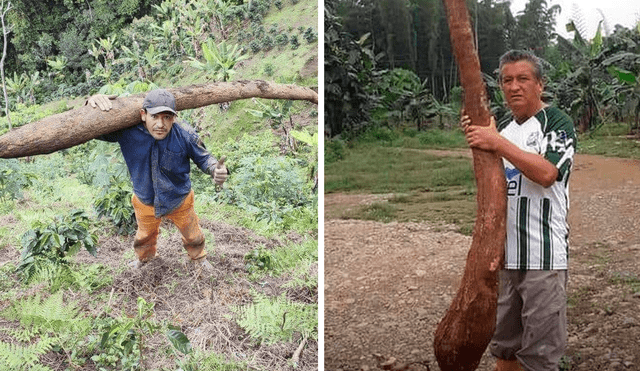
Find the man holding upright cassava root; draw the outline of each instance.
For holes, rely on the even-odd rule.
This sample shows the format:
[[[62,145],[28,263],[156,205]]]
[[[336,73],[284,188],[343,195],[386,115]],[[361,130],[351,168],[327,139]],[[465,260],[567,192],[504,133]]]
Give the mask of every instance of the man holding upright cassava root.
[[[575,132],[571,119],[557,108],[548,106],[540,99],[544,86],[540,60],[531,53],[520,51],[509,51],[500,58],[500,85],[513,118],[497,127],[493,117],[489,126],[471,126],[469,116],[462,116],[461,123],[468,143],[471,147],[494,152],[503,158],[507,184],[507,236],[505,250],[505,267],[500,273],[500,289],[497,312],[497,325],[490,347],[492,354],[498,357],[496,371],[522,370],[531,371],[558,370],[559,361],[565,351],[567,334],[566,313],[566,291],[568,260],[568,228],[567,217],[569,202],[568,185],[576,144]]]
[[[221,187],[228,175],[223,159],[219,161],[208,152],[192,127],[184,123],[176,121],[176,111],[175,96],[166,90],[158,89],[147,93],[140,111],[141,123],[135,126],[108,134],[99,139],[119,143],[133,183],[133,194],[132,201],[138,226],[133,245],[137,258],[131,265],[137,269],[156,256],[156,245],[162,216],[170,219],[181,232],[183,245],[192,263],[198,268],[209,271],[213,268],[206,259],[205,238],[198,224],[198,219],[194,209],[194,193],[191,188],[189,158],[204,172],[211,175],[215,184]],[[87,104],[107,111],[112,108],[111,100],[116,96],[97,95],[89,98]]]

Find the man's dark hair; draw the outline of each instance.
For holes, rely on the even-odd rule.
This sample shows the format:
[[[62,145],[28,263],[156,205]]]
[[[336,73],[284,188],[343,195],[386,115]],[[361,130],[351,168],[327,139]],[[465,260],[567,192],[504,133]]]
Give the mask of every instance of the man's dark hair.
[[[500,83],[502,80],[502,69],[505,64],[518,62],[519,61],[529,61],[534,68],[534,73],[536,78],[540,81],[544,81],[542,63],[541,59],[536,56],[532,53],[527,51],[519,50],[510,50],[504,54],[500,57],[499,66],[499,76],[498,76]]]

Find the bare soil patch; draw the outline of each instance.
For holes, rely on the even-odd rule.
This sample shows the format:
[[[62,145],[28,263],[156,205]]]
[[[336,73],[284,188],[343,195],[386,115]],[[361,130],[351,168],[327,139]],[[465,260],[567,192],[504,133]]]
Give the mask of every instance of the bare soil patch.
[[[325,370],[375,370],[384,368],[383,362],[407,365],[412,370],[439,370],[433,354],[433,334],[457,290],[471,238],[454,232],[456,227],[433,223],[385,223],[338,219],[344,211],[389,195],[361,195],[327,194],[325,198]],[[638,213],[640,202],[640,161],[577,155],[570,186],[571,206],[569,220],[571,228],[569,286],[569,344],[563,364],[573,370],[640,370],[640,241]],[[486,352],[477,370],[493,370],[496,361]]]

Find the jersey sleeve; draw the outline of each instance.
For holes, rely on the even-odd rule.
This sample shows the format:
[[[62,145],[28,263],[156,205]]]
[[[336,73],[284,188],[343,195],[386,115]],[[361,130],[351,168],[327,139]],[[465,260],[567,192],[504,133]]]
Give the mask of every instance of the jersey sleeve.
[[[556,166],[558,170],[558,176],[557,180],[562,180],[570,170],[576,150],[577,141],[573,122],[569,116],[557,108],[553,107],[543,111],[537,115],[540,122],[544,123],[543,134],[542,149],[544,157]]]

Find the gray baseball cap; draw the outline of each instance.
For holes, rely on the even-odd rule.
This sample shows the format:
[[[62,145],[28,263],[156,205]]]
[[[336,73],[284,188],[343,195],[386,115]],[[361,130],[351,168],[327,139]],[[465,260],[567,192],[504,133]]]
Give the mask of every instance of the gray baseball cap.
[[[162,112],[171,112],[176,115],[176,104],[174,95],[168,91],[164,89],[157,89],[148,93],[144,99],[142,108],[146,110],[149,114],[156,114]]]

